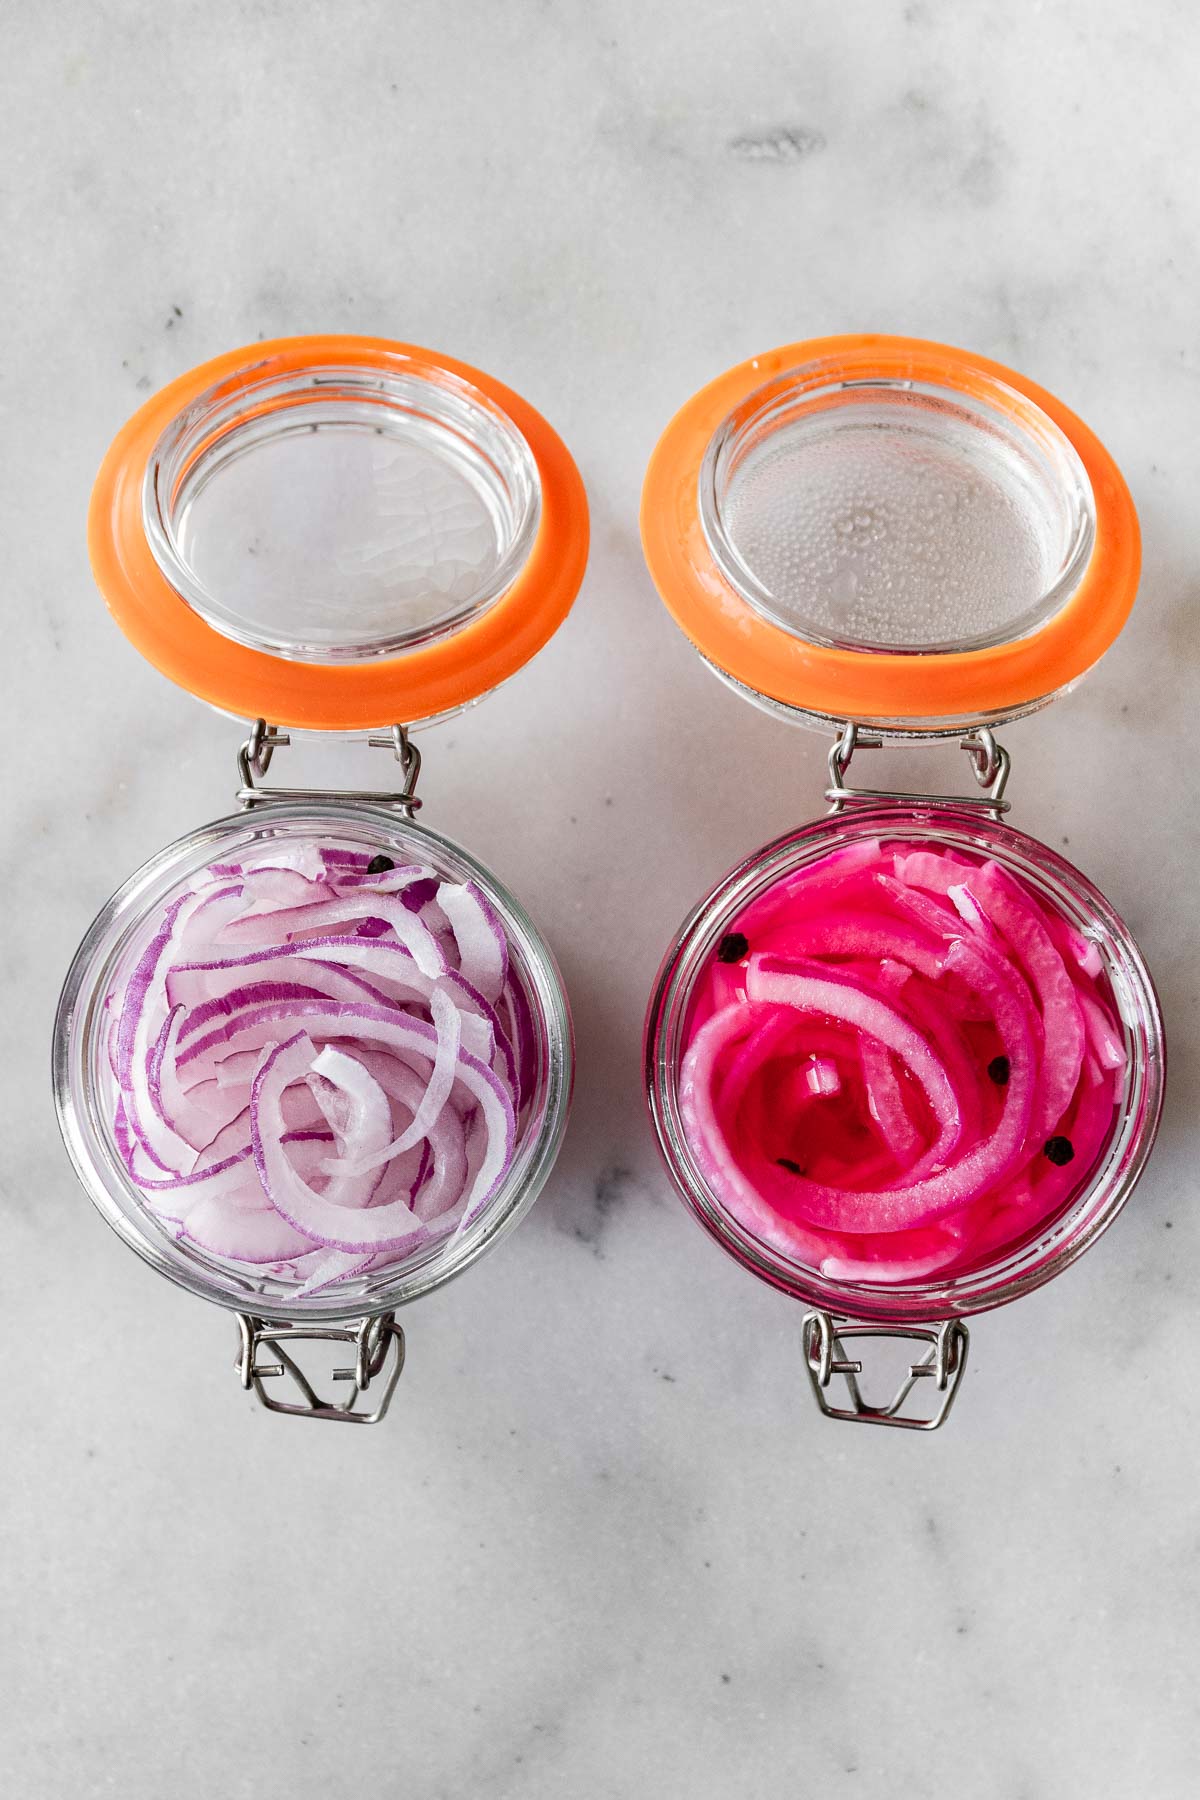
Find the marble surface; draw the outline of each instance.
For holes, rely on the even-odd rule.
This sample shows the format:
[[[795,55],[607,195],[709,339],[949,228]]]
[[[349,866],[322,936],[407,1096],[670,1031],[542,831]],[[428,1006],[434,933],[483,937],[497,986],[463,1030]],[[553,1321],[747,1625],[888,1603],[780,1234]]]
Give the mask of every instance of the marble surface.
[[[0,108],[4,667],[6,1150],[1,1181],[3,1342],[0,1784],[16,1800],[372,1794],[460,1800],[799,1795],[1028,1800],[1196,1793],[1200,1283],[1196,1166],[1198,816],[1191,742],[1200,690],[1195,493],[1200,483],[1196,80],[1200,22],[1190,5],[869,3],[391,5],[137,4],[5,8]],[[1018,1306],[977,1321],[968,1382],[949,1428],[931,1439],[828,1425],[815,1418],[799,1364],[799,1309],[738,1270],[692,1224],[660,1173],[638,1092],[641,1010],[661,950],[692,901],[737,856],[818,808],[824,745],[756,714],[708,676],[658,604],[640,559],[635,513],[645,457],[677,404],[730,362],[795,337],[871,327],[944,338],[1010,362],[1058,392],[1099,430],[1129,475],[1145,528],[1143,597],[1122,640],[1076,695],[1009,732],[1016,822],[1072,855],[1124,910],[1159,978],[1172,1041],[1172,1092],[1156,1157],[1127,1212],[1083,1263]],[[74,1181],[55,1132],[46,1076],[51,1015],[67,956],[105,894],[158,844],[229,806],[235,731],[145,668],[109,621],[90,581],[82,532],[91,476],[111,433],[147,392],[198,360],[258,336],[320,328],[375,331],[441,347],[494,371],[547,411],[579,458],[593,501],[594,557],[576,612],[534,667],[427,743],[426,817],[468,843],[532,904],[560,955],[578,1020],[579,1096],[559,1169],[523,1228],[467,1277],[409,1312],[410,1362],[386,1426],[354,1435],[267,1418],[235,1386],[231,1319],[160,1282],[111,1236]],[[878,773],[912,781],[912,761],[890,756]]]

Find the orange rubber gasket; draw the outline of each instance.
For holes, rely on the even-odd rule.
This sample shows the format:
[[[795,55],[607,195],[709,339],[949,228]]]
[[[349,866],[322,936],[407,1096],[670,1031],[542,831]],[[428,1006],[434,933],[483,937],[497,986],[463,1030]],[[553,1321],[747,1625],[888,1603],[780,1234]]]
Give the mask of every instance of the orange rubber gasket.
[[[1140,567],[1140,535],[1134,503],[1114,461],[1088,427],[1050,394],[1004,366],[953,347],[900,336],[852,335],[801,341],[743,363],[715,379],[685,404],[663,433],[650,459],[641,496],[641,531],[645,560],[663,602],[700,653],[743,685],[783,704],[836,719],[925,721],[990,716],[1045,698],[1072,683],[1099,659],[1118,635],[1134,601]],[[1074,592],[1051,620],[1024,637],[995,647],[948,653],[895,653],[825,647],[807,643],[764,618],[725,581],[709,549],[699,517],[698,476],[708,444],[728,414],[777,375],[820,360],[829,381],[875,377],[923,380],[996,402],[985,378],[999,379],[1043,411],[1068,438],[1091,480],[1095,506],[1095,539],[1090,559]]]
[[[580,473],[565,445],[539,413],[501,383],[465,363],[403,343],[361,336],[315,335],[259,342],[202,364],[160,390],[129,420],[109,448],[97,476],[89,508],[88,547],[95,578],[112,615],[137,650],[173,682],[228,713],[301,729],[345,731],[421,721],[458,708],[505,681],[542,647],[566,617],[583,578],[588,552],[588,506]],[[142,524],[142,492],[146,468],[159,438],[175,416],[213,385],[272,361],[281,375],[324,363],[386,369],[407,358],[434,365],[471,383],[507,415],[531,448],[541,483],[541,517],[531,553],[510,587],[478,616],[441,639],[395,656],[334,665],[294,661],[241,645],[204,621],[171,586],[155,560]]]

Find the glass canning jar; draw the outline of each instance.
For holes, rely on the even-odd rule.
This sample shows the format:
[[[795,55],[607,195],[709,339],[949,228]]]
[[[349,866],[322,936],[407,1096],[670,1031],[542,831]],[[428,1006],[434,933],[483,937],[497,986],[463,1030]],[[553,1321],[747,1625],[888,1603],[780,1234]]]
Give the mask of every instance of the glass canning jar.
[[[944,1422],[966,1366],[969,1315],[1010,1301],[1062,1272],[1106,1228],[1129,1196],[1152,1148],[1162,1101],[1166,1051],[1154,986],[1129,929],[1090,881],[1057,853],[1004,823],[1009,762],[994,729],[1070,688],[1115,637],[1135,595],[1139,556],[1136,516],[1119,473],[1093,435],[1058,402],[1010,371],[943,346],[890,338],[843,338],[790,346],[728,372],[686,404],[658,444],[647,475],[641,520],[648,565],[664,600],[716,674],[782,720],[837,730],[829,760],[828,813],[749,855],[692,910],[665,956],[647,1012],[644,1063],[650,1117],[672,1182],[696,1217],[739,1264],[808,1306],[803,1328],[804,1361],[821,1411],[837,1417],[924,1430]],[[1112,1122],[1096,1155],[1055,1210],[923,1273],[820,1253],[820,1233],[776,1228],[770,1202],[746,1203],[745,1152],[726,1192],[687,1129],[685,1075],[692,1006],[716,962],[743,962],[753,947],[732,928],[773,891],[804,893],[803,880],[832,852],[866,853],[872,845],[999,867],[1083,948],[1119,1029]],[[915,742],[961,737],[980,791],[955,795],[897,793],[848,786],[853,755],[888,740]],[[860,1342],[883,1339],[917,1347],[891,1398],[867,1398]],[[882,966],[835,956],[823,972],[866,992]],[[1072,1156],[1069,1140],[1056,1139],[1045,1152]]]
[[[238,810],[169,843],[121,886],[87,931],[66,978],[54,1034],[53,1082],[63,1136],[82,1185],[117,1234],[163,1276],[238,1314],[240,1379],[270,1411],[369,1423],[383,1417],[404,1360],[404,1337],[395,1310],[460,1274],[520,1220],[548,1178],[566,1128],[573,1068],[570,1010],[553,954],[522,906],[470,853],[417,820],[420,756],[409,730],[457,711],[517,671],[566,616],[587,562],[587,508],[578,472],[560,440],[527,404],[480,372],[409,346],[358,338],[300,338],[253,346],[191,372],[153,398],[117,437],[96,480],[89,543],[99,585],[121,628],[159,669],[222,712],[252,720],[238,755]],[[314,1286],[300,1254],[259,1262],[221,1252],[191,1227],[171,1180],[155,1182],[153,1147],[129,1132],[129,1068],[121,1059],[122,1007],[134,1018],[141,974],[212,871],[234,890],[234,915],[263,875],[285,887],[264,902],[267,916],[309,885],[318,907],[350,893],[349,951],[351,968],[280,987],[274,950],[304,951],[282,927],[232,955],[231,969],[269,956],[276,987],[237,988],[210,959],[195,1019],[255,1021],[265,1054],[298,1024],[329,1049],[352,1044],[353,1009],[316,995],[363,991],[363,1030],[425,1031],[431,1054],[409,1062],[430,1091],[445,1028],[457,1046],[456,1085],[470,1061],[461,1032],[488,1029],[492,1065],[507,1081],[511,1118],[501,1167],[473,1217],[451,1211],[371,1258],[345,1254],[346,1268]],[[431,917],[444,890],[478,897],[478,917],[504,946],[505,974],[493,1007],[453,967],[465,941],[437,912],[444,977],[424,984],[455,994],[460,1023],[433,1029],[413,988],[373,988],[361,969],[382,936],[404,958],[385,919],[370,919],[370,900],[393,871],[412,872],[413,919]],[[395,787],[357,792],[269,786],[267,770],[294,733],[366,738],[396,755]],[[266,1180],[247,1114],[232,1123],[239,1206],[248,1199],[241,1164]],[[342,1389],[323,1399],[303,1364],[320,1344]],[[489,1111],[455,1085],[474,1168],[491,1147],[471,1149],[471,1125]],[[193,1018],[172,1038],[165,1016],[148,1079],[162,1082],[164,1042],[175,1054]],[[330,1131],[289,1134],[351,1145],[325,1089]],[[428,1124],[414,1189],[435,1170]],[[349,871],[340,890],[320,887],[330,868]],[[293,917],[298,940],[321,934]],[[225,1161],[200,1147],[200,1169]]]

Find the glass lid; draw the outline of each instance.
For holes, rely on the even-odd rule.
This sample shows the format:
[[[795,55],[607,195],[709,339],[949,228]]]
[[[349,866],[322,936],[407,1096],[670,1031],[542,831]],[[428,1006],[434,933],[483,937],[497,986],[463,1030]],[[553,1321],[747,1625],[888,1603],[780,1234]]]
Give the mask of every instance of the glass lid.
[[[97,579],[116,619],[142,653],[181,685],[230,712],[299,727],[349,729],[430,718],[476,698],[527,661],[563,619],[579,586],[586,557],[588,512],[578,472],[560,440],[525,402],[476,370],[413,347],[360,338],[299,338],[251,347],[198,368],[155,396],[119,435],[102,466],[93,497],[89,539]]]
[[[150,456],[143,488],[143,520],[156,562],[178,593],[215,629],[241,643],[279,656],[321,663],[393,654],[436,638],[485,609],[511,585],[536,535],[540,506],[539,472],[528,444],[508,418],[481,393],[443,370],[359,370],[327,366],[278,375],[268,367],[258,377],[216,384],[171,424]]]
[[[646,558],[665,603],[717,672],[763,701],[813,718],[857,721],[896,731],[957,730],[1029,710],[1076,680],[1113,640],[1133,600],[1139,561],[1136,516],[1118,471],[1091,433],[1056,401],[1008,370],[946,347],[893,338],[842,338],[790,346],[728,372],[690,401],[661,438],[646,477],[642,522]]]

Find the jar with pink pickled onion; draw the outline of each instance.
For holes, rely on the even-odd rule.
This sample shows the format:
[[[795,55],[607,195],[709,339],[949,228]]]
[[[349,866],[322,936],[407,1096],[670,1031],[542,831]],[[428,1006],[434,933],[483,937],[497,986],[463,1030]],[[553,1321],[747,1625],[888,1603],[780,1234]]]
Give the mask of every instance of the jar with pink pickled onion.
[[[1138,564],[1137,516],[1115,465],[1081,421],[1022,377],[960,351],[903,339],[847,338],[786,347],[726,373],[685,406],[661,439],[647,474],[641,522],[648,563],[664,600],[719,677],[782,720],[834,730],[826,815],[746,857],[694,908],[665,956],[647,1014],[644,1060],[650,1116],[672,1181],[701,1224],[747,1269],[805,1304],[803,1357],[821,1411],[838,1418],[929,1430],[946,1419],[966,1367],[969,1315],[1005,1303],[1062,1272],[1117,1216],[1150,1155],[1161,1106],[1166,1052],[1154,986],[1132,935],[1108,900],[1062,856],[1007,824],[1009,760],[994,730],[1070,687],[1115,637],[1135,595]],[[862,751],[886,741],[916,743],[955,737],[967,753],[963,793],[917,794],[857,787]],[[870,1363],[884,1339],[901,1339],[908,1372],[885,1390]]]

